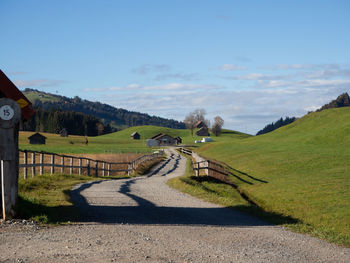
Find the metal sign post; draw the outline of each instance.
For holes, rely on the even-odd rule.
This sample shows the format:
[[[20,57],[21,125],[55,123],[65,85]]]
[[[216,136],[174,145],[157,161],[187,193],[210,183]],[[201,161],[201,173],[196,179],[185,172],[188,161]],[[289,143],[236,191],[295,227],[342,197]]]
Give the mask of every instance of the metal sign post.
[[[5,98],[0,98],[0,155],[1,165],[0,169],[1,175],[1,198],[3,219],[13,219],[16,215],[16,210],[18,195],[18,174],[19,170],[18,157],[18,147],[19,125],[21,117],[21,109],[18,103],[13,100]]]

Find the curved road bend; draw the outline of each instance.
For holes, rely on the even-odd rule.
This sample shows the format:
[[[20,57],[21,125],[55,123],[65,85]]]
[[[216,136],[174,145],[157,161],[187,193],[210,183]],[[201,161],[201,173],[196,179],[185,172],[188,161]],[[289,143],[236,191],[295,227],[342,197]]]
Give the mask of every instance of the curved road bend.
[[[34,231],[0,232],[0,262],[20,262],[5,259],[25,260],[22,262],[190,262],[350,262],[350,249],[341,247],[307,236],[288,231],[278,226],[272,226],[260,220],[240,212],[202,201],[168,187],[165,182],[171,178],[182,175],[185,170],[186,159],[170,148],[166,151],[168,158],[160,164],[147,176],[130,179],[94,182],[77,186],[73,192],[73,198],[83,213],[85,219],[77,224]]]

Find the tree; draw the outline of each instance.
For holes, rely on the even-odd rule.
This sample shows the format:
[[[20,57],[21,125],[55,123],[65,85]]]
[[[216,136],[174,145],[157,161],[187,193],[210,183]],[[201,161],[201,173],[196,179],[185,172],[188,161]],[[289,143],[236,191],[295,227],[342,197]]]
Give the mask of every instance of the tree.
[[[213,132],[215,136],[219,136],[221,134],[223,123],[224,125],[224,121],[220,116],[216,116],[214,119],[214,123],[212,127],[212,132]]]
[[[193,113],[195,120],[196,123],[201,121],[204,122],[207,127],[211,126],[210,125],[210,121],[206,119],[205,120],[206,110],[204,109],[196,109]]]
[[[191,130],[191,134],[193,137],[193,131],[195,127],[195,125],[197,122],[195,115],[192,111],[191,113],[189,113],[186,117],[184,121],[186,128]]]

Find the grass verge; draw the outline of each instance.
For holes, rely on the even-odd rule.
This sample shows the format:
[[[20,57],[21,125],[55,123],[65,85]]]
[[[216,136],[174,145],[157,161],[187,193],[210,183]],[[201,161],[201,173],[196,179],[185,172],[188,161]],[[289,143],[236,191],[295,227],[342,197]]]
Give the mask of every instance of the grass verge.
[[[107,179],[128,178],[127,176],[98,178],[96,177],[91,177],[80,175],[73,175],[59,174],[49,175],[46,174],[30,178],[25,180],[20,178],[18,186],[19,195],[18,206],[19,215],[21,218],[34,220],[46,224],[62,224],[74,221],[76,221],[79,215],[78,211],[74,206],[70,196],[71,190],[74,185],[91,181]]]
[[[270,223],[286,227],[296,232],[307,234],[335,243],[345,246],[350,246],[350,240],[348,235],[340,233],[329,228],[324,228],[316,227],[309,223],[282,213],[281,213],[261,207],[253,205],[243,198],[235,188],[216,179],[205,176],[196,177],[192,168],[191,158],[188,159],[185,176],[174,178],[168,181],[169,186],[206,201],[215,203],[225,207],[237,209],[246,212]]]

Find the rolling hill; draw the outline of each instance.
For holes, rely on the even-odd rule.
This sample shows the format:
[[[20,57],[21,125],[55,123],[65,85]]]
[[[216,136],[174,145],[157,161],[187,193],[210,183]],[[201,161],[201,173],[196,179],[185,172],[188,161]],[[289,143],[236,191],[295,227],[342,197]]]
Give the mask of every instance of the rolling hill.
[[[324,110],[320,112],[311,113],[286,126],[264,135],[237,140],[225,141],[202,146],[198,151],[203,155],[209,158],[221,161],[229,165],[234,173],[244,181],[232,178],[238,187],[265,210],[285,216],[290,216],[301,223],[291,226],[299,231],[313,234],[341,244],[350,245],[350,123],[350,107]]]

